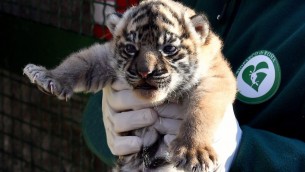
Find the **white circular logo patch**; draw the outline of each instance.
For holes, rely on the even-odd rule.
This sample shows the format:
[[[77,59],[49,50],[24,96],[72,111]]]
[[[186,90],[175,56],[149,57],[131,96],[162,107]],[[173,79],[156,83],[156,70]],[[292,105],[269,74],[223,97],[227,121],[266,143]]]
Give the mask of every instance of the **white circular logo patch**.
[[[240,101],[251,104],[256,104],[261,103],[271,98],[275,94],[279,87],[281,78],[281,73],[279,64],[274,54],[268,51],[262,50],[256,52],[252,54],[245,60],[236,73],[237,77],[238,89],[238,93],[237,97]]]

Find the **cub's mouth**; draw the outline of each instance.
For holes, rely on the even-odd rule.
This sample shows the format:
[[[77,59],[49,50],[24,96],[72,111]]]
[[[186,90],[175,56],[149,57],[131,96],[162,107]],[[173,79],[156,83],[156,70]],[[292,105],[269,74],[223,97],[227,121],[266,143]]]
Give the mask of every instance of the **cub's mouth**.
[[[166,89],[167,83],[158,83],[155,81],[147,80],[143,80],[134,85],[133,87],[136,94],[137,95],[141,98],[148,99],[154,102],[158,102],[164,100],[166,97],[167,93]]]
[[[150,91],[154,91],[158,89],[157,87],[146,82],[142,82],[144,83],[139,84],[134,88],[137,89],[138,89]]]

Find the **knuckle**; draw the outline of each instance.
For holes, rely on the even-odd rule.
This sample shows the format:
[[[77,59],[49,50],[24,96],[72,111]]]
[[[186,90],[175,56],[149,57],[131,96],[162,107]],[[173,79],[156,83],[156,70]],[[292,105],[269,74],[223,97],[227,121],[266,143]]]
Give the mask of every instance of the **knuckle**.
[[[116,156],[119,156],[119,152],[118,154],[116,147],[115,149],[115,146],[109,146],[109,148],[112,154]]]
[[[121,131],[122,129],[121,130],[122,126],[118,123],[121,123],[118,121],[121,121],[116,118],[113,118],[112,120],[113,124],[113,128],[114,132],[118,133],[123,131]]]
[[[149,124],[153,124],[156,120],[157,119],[157,115],[155,111],[152,109],[146,109],[144,110],[145,112],[143,116],[144,119],[143,120],[148,122]]]

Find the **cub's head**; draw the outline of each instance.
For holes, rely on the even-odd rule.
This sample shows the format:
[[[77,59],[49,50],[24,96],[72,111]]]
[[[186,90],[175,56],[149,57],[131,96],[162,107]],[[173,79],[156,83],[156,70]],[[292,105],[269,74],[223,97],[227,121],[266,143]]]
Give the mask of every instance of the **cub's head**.
[[[194,11],[176,2],[168,0],[147,0],[142,2],[137,6],[133,7],[126,11],[123,15],[115,14],[109,15],[107,24],[114,37],[112,41],[115,48],[114,52],[117,63],[118,72],[120,77],[124,77],[135,90],[136,93],[142,97],[157,101],[161,100],[169,96],[176,96],[193,86],[198,82],[200,75],[199,64],[200,64],[198,55],[201,48],[207,42],[207,38],[209,34],[209,25],[205,15],[196,15]]]

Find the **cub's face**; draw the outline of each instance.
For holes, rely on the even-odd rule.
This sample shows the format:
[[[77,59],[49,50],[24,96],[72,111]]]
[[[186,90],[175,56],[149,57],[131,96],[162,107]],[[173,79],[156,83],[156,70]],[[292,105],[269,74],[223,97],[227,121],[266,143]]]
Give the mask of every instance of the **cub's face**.
[[[137,94],[144,98],[159,101],[169,96],[179,96],[184,91],[193,85],[197,82],[196,74],[198,66],[197,49],[202,42],[204,36],[201,31],[207,26],[206,19],[203,24],[197,24],[200,28],[200,32],[197,31],[195,26],[191,19],[191,15],[194,15],[192,11],[184,11],[190,9],[184,9],[176,10],[164,1],[156,1],[148,3],[145,1],[138,6],[131,8],[122,16],[113,14],[109,19],[116,22],[108,24],[113,33],[114,37],[115,50],[114,51],[117,62],[118,73],[119,77],[124,77],[127,81],[134,89]]]

